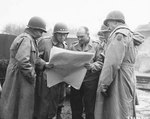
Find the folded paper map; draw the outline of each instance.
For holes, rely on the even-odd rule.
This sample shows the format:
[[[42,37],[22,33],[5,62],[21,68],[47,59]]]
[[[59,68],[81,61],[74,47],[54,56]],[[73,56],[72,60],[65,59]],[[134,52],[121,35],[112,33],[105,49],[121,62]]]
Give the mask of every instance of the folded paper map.
[[[47,78],[47,83],[48,87],[51,87],[61,82],[67,82],[65,83],[69,84],[76,89],[80,89],[80,87],[82,83],[87,70],[84,68],[84,64],[90,62],[94,55],[93,53],[83,52],[76,51],[72,51],[60,48],[54,47],[51,50],[50,54],[50,58],[49,63],[54,64],[54,68],[50,70],[46,70]]]

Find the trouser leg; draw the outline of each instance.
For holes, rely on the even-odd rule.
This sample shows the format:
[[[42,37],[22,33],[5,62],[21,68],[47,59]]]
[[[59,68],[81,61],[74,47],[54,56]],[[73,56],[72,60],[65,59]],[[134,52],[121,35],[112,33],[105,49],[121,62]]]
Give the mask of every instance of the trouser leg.
[[[98,80],[91,80],[93,81],[88,81],[83,83],[84,96],[83,100],[84,99],[85,114],[86,118],[87,119],[94,119],[94,111],[95,107],[96,93],[98,82]]]
[[[47,119],[48,114],[48,110],[49,100],[48,102],[49,96],[49,88],[47,86],[46,80],[43,80],[42,83],[41,93],[40,106],[38,119]]]
[[[83,98],[81,89],[79,90],[77,90],[72,87],[71,88],[70,101],[72,113],[72,119],[83,119],[82,115],[83,109],[82,96]]]
[[[64,108],[64,103],[66,95],[66,85],[64,82],[60,83],[58,85],[59,90],[58,88],[58,95],[59,93],[58,98],[57,110],[56,119],[63,119],[61,117],[61,113],[63,106]]]

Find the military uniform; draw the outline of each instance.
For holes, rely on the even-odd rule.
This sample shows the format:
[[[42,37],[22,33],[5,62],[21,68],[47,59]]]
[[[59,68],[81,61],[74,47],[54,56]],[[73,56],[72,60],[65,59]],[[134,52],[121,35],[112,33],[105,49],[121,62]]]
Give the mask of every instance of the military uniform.
[[[33,118],[34,104],[34,95],[36,78],[35,67],[38,60],[38,64],[41,68],[41,71],[45,65],[45,61],[44,61],[38,57],[38,52],[36,43],[35,39],[33,39],[35,34],[34,34],[30,28],[26,28],[24,33],[20,34],[13,42],[10,48],[10,57],[9,64],[7,68],[6,76],[5,81],[3,85],[3,88],[0,103],[0,118],[3,119],[31,119]]]
[[[35,105],[35,114],[34,114],[37,119],[49,119],[53,118],[58,110],[60,114],[60,112],[61,110],[57,108],[62,105],[64,99],[65,89],[65,85],[64,83],[60,83],[52,87],[48,88],[47,85],[47,80],[45,72],[43,72],[39,71],[38,74],[37,78],[37,82],[36,86],[37,90],[36,97],[37,95],[36,101],[37,101]],[[52,47],[54,46],[62,48],[67,48],[66,43],[59,43],[53,39],[55,38],[53,37],[45,37],[40,40],[38,44],[38,48],[40,53],[40,57],[47,62],[49,61],[50,53]]]
[[[82,52],[90,52],[95,54],[93,58],[90,63],[92,64],[92,68],[91,70],[87,70],[87,72],[84,79],[82,84],[80,90],[77,90],[72,87],[71,88],[71,95],[70,99],[71,105],[72,115],[72,119],[83,119],[82,115],[83,111],[83,107],[85,110],[86,119],[94,119],[94,114],[95,102],[97,86],[98,81],[99,77],[99,74],[101,70],[101,65],[103,61],[102,57],[100,55],[103,49],[100,46],[99,48],[99,43],[91,40],[90,39],[89,43],[82,47],[81,47],[79,43],[73,44],[73,46],[71,46],[71,50]]]
[[[103,68],[101,74],[99,82],[95,112],[95,118],[98,119],[121,119],[136,118],[135,112],[136,96],[136,89],[135,84],[136,84],[134,72],[134,66],[136,58],[137,53],[136,46],[137,46],[143,42],[137,38],[138,40],[137,41],[135,40],[132,32],[125,25],[121,26],[121,25],[116,28],[113,31],[110,35],[109,39],[110,43],[108,44],[107,49],[105,53],[105,60]],[[134,44],[138,41],[140,43],[138,44]]]

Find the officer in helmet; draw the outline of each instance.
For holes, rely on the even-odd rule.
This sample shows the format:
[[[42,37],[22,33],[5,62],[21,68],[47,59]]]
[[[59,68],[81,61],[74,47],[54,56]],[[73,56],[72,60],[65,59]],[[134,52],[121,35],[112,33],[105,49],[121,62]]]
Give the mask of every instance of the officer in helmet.
[[[0,105],[0,118],[3,119],[33,119],[34,103],[34,96],[36,76],[35,68],[40,69],[38,70],[43,70],[46,68],[53,68],[49,65],[43,60],[38,57],[38,53],[36,40],[41,37],[43,32],[46,32],[46,25],[44,21],[39,17],[32,17],[29,21],[28,26],[23,33],[16,37],[16,38],[13,42],[10,48],[10,55],[9,66],[8,64],[4,85],[3,83],[3,88],[1,96]]]
[[[99,36],[100,44],[103,46],[101,47],[105,47],[105,46],[107,43],[108,38],[111,32],[110,30],[106,25],[102,24],[101,29],[98,33],[97,35]]]
[[[132,118],[132,119],[136,118],[135,106],[137,100],[136,95],[136,84],[134,72],[134,66],[136,59],[137,52],[136,47],[137,47],[143,42],[143,38],[134,36],[134,32],[129,29],[125,23],[125,18],[122,12],[118,11],[111,11],[107,16],[104,22],[104,23],[111,31],[111,33],[108,39],[107,47],[105,53],[105,58],[103,68],[100,76],[97,93],[97,98],[95,112],[95,119],[125,119]]]
[[[38,30],[45,32],[46,32],[46,23],[39,17],[32,17],[28,23],[27,27],[28,25],[28,27],[33,29]]]
[[[109,13],[104,21],[104,25],[108,26],[110,29],[110,30],[114,30],[117,26],[121,25],[125,25],[125,18],[122,12],[118,11],[113,11]]]
[[[54,26],[53,35],[55,38],[55,40],[59,43],[64,43],[64,42],[66,39],[69,32],[68,29],[66,25],[62,23],[58,23]]]
[[[40,119],[52,119],[55,115],[57,119],[61,119],[60,112],[61,114],[61,109],[63,105],[62,104],[64,97],[64,87],[65,89],[64,83],[60,83],[52,87],[47,87],[47,80],[45,76],[45,72],[41,72],[41,76],[38,77],[37,81],[41,82],[42,83],[38,85],[42,86],[39,88],[41,89],[39,94],[40,96],[40,100],[38,104],[39,106],[39,110],[35,110],[37,111],[35,115],[38,116],[35,118]],[[65,41],[69,32],[68,28],[67,28],[66,24],[62,23],[56,23],[53,30],[53,36],[51,37],[44,37],[40,40],[38,44],[38,48],[40,53],[40,57],[47,62],[49,61],[50,53],[52,47],[54,46],[65,49],[67,48]]]

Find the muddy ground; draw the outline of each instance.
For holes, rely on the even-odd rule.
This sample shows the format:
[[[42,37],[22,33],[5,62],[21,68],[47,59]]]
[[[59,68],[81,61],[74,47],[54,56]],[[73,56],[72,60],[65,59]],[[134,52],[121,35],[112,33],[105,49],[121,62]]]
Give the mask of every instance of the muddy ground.
[[[136,106],[137,119],[150,119],[150,91],[141,90],[137,90],[138,94],[139,104],[140,105]]]
[[[150,91],[147,91],[138,89],[137,91],[138,95],[139,104],[140,105],[136,106],[136,109],[137,119],[150,119]],[[71,113],[69,101],[66,101],[65,104],[64,108],[62,110],[62,115],[61,113],[62,119],[71,119]]]

